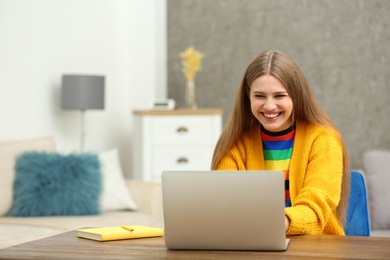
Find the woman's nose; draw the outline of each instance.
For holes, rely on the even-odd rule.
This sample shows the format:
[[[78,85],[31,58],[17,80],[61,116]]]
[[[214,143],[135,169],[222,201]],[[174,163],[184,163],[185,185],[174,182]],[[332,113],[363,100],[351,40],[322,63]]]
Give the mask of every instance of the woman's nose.
[[[275,108],[276,106],[276,105],[273,99],[267,99],[263,105],[263,108],[269,110],[271,110]]]

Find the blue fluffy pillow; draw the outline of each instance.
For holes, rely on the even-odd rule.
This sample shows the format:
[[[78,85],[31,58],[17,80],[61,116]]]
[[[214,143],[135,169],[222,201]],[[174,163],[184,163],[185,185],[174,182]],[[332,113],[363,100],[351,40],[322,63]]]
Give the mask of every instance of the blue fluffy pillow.
[[[57,153],[37,152],[26,152],[19,156],[16,161],[15,168],[16,174],[14,182],[14,187],[13,204],[9,215],[26,217],[31,216],[48,216],[71,215],[95,215],[100,213],[99,199],[102,187],[102,181],[99,158],[94,154],[76,154],[62,155]]]

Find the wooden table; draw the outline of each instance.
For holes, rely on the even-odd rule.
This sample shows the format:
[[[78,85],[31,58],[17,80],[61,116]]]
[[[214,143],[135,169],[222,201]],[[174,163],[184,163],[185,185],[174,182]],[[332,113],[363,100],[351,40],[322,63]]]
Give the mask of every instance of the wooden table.
[[[76,231],[71,231],[65,233],[0,250],[0,259],[94,259],[177,259],[333,259],[390,259],[390,238],[372,237],[359,237],[321,236],[300,236],[290,237],[291,241],[287,251],[283,252],[230,251],[179,251],[166,249],[163,237],[128,240],[104,242],[93,241],[76,237]]]

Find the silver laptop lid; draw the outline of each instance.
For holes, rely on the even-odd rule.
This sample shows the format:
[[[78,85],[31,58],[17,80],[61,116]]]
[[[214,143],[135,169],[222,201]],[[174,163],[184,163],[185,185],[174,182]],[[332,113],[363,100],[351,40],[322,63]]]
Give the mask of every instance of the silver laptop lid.
[[[172,249],[236,250],[285,250],[287,246],[285,233],[284,194],[284,174],[280,171],[164,171],[162,175],[162,184],[165,237],[166,247]]]

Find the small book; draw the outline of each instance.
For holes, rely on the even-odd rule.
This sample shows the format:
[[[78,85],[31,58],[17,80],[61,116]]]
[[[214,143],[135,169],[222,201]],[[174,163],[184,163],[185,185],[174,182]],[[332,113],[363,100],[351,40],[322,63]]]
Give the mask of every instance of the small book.
[[[161,228],[150,227],[146,226],[133,225],[129,226],[119,226],[109,227],[93,228],[89,228],[81,229],[77,230],[77,237],[84,238],[99,241],[105,241],[118,240],[139,238],[156,237],[164,235],[164,230]]]

